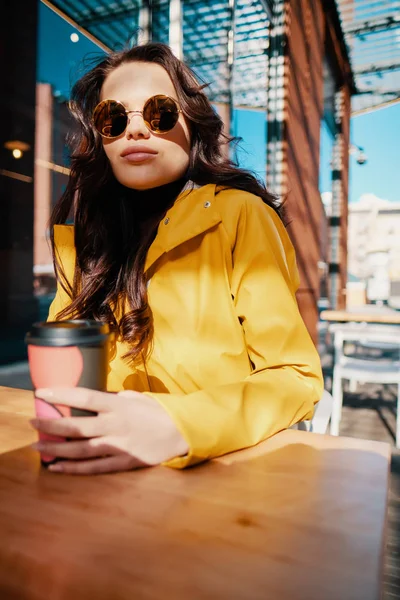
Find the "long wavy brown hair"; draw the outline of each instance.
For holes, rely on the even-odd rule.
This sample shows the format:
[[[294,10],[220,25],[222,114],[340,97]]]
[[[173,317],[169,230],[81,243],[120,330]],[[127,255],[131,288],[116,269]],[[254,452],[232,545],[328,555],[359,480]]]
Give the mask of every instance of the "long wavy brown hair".
[[[50,221],[51,241],[55,272],[59,283],[71,298],[71,303],[57,315],[57,319],[75,318],[91,318],[108,321],[131,347],[125,357],[134,362],[148,355],[153,335],[153,319],[147,296],[147,283],[144,271],[145,260],[163,214],[154,214],[145,231],[139,229],[135,222],[134,201],[131,194],[139,193],[125,188],[116,181],[103,148],[102,139],[92,125],[92,114],[100,99],[101,88],[108,74],[123,63],[138,61],[160,64],[167,71],[174,85],[181,108],[190,125],[191,135],[190,164],[186,179],[200,185],[215,183],[221,188],[235,188],[255,194],[279,214],[281,210],[277,201],[254,175],[240,168],[226,157],[224,145],[235,140],[224,135],[222,120],[215,111],[192,71],[174,55],[168,46],[157,43],[150,43],[110,54],[81,78],[72,89],[70,107],[77,124],[77,130],[69,141],[71,150],[71,169],[67,188],[53,210]],[[65,224],[71,217],[74,224],[76,259],[74,281],[68,281],[57,253],[54,240],[54,224]],[[114,311],[119,302],[127,303],[129,308],[118,322]],[[177,185],[177,195],[182,186]]]

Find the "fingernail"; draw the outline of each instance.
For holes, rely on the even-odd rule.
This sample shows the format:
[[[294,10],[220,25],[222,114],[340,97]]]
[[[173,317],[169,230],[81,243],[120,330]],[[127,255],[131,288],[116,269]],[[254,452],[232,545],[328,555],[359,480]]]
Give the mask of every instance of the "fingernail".
[[[62,472],[63,470],[63,466],[60,464],[53,464],[48,467],[48,471],[49,470],[53,472]]]
[[[37,397],[44,399],[51,399],[53,396],[53,392],[51,389],[47,388],[40,388],[35,391],[36,398]]]

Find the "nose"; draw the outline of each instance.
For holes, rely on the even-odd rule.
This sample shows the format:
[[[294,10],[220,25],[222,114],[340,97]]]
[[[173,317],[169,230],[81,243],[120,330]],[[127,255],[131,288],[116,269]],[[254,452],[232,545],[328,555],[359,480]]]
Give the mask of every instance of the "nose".
[[[142,114],[138,111],[137,113],[136,111],[132,114],[128,114],[128,124],[125,133],[126,139],[147,139],[150,137],[150,133],[144,122]]]

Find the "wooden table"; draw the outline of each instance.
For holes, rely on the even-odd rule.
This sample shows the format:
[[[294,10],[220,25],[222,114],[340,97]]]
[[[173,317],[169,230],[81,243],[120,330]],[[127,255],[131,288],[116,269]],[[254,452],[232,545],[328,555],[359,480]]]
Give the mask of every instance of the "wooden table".
[[[400,325],[400,312],[389,308],[375,307],[368,306],[359,309],[345,310],[325,310],[321,312],[320,317],[322,320],[339,322],[361,322]]]
[[[185,471],[177,471],[161,467],[110,475],[82,477],[52,474],[41,468],[37,454],[27,446],[36,438],[27,421],[32,414],[32,397],[30,392],[0,388],[0,598],[6,600],[158,600],[162,599],[275,600],[378,600],[380,593],[390,450],[387,444],[288,430],[255,447]]]

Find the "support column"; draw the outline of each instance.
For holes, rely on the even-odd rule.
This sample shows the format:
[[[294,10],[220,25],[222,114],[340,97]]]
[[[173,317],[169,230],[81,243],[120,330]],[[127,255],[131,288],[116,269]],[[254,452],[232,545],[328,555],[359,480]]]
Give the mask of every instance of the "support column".
[[[226,59],[227,63],[227,90],[228,102],[214,102],[213,104],[222,120],[224,125],[223,130],[224,134],[230,137],[234,137],[233,118],[234,103],[233,80],[233,74],[235,58],[235,29],[236,7],[236,0],[229,0],[230,22],[228,33],[228,38]],[[228,143],[222,147],[223,154],[226,158],[230,158],[230,148]]]
[[[285,209],[288,226],[287,230],[295,248],[300,280],[297,296],[300,311],[310,334],[317,341],[318,302],[320,282],[318,264],[321,258],[320,227],[322,210],[319,189],[319,154],[320,122],[323,109],[323,65],[325,20],[323,6],[310,0],[295,3],[288,0],[277,0],[274,4],[271,22],[269,68],[267,151],[267,187],[285,201]]]
[[[286,61],[287,25],[288,5],[287,0],[277,0],[274,4],[271,19],[268,76],[267,119],[268,123],[267,132],[267,187],[274,193],[281,197],[286,188],[284,151],[285,139],[285,118],[287,87],[287,79],[286,74],[287,66]]]
[[[232,128],[233,124],[234,96],[233,83],[233,75],[235,56],[235,37],[236,15],[236,0],[229,0],[230,21],[230,25],[228,33],[227,55],[228,77],[228,99],[229,121],[229,128],[227,131],[231,137],[233,134]]]
[[[336,92],[335,99],[335,122],[336,130],[334,143],[332,153],[332,202],[331,215],[329,221],[329,297],[331,309],[343,308],[344,304],[342,278],[343,279],[341,271],[346,267],[346,258],[341,251],[342,241],[342,223],[344,215],[342,214],[343,198],[343,162],[344,154],[343,123],[344,101],[344,92],[342,88]]]
[[[152,28],[151,7],[150,0],[142,0],[141,3],[139,13],[139,27],[138,44],[145,44],[151,41],[152,37],[151,34]]]
[[[183,57],[183,40],[182,17],[182,7],[181,0],[170,0],[169,23],[169,44],[172,50],[177,58],[182,59]]]
[[[228,136],[233,135],[233,131],[231,110],[229,104],[220,102],[214,102],[213,104],[218,114],[221,118],[223,123],[223,133]],[[229,158],[230,154],[230,149],[229,144],[222,145],[222,152],[224,157]]]
[[[52,263],[52,259],[47,237],[47,231],[51,210],[52,184],[52,172],[48,166],[52,161],[53,114],[53,98],[50,84],[39,83],[37,87],[36,102],[36,121],[35,162],[34,171],[35,175],[34,184],[34,265],[38,270]]]
[[[38,2],[33,0],[24,4],[23,10],[18,2],[8,2],[0,21],[0,67],[3,93],[0,98],[0,363],[21,359],[26,356],[24,338],[25,333],[36,318],[36,304],[33,293],[33,232],[34,192],[33,185],[34,163],[35,113],[37,22]],[[12,153],[13,148],[20,149],[23,153],[16,152]]]

